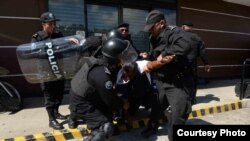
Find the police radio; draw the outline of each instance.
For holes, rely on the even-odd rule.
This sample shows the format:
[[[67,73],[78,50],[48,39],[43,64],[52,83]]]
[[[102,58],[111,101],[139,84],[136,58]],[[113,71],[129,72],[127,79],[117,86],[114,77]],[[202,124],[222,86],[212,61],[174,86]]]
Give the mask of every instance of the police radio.
[[[71,79],[75,75],[79,57],[80,57],[81,51],[84,51],[86,47],[85,41],[85,36],[84,32],[77,32],[77,34],[73,36],[69,36],[65,37],[42,41],[38,42],[23,44],[18,46],[16,52],[19,64],[23,74],[24,74],[26,80],[30,83],[38,83],[52,81],[62,79]],[[77,39],[79,42],[79,44],[75,43],[70,39]]]

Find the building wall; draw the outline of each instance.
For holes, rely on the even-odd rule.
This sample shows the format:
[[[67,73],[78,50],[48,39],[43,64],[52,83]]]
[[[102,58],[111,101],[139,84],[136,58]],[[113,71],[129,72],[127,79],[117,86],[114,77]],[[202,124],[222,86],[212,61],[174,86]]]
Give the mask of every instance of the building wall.
[[[25,93],[33,95],[39,95],[40,93],[39,85],[33,85],[28,83],[24,78],[19,67],[16,56],[16,47],[21,44],[25,43],[30,42],[32,34],[37,31],[40,27],[39,17],[41,13],[47,9],[47,3],[43,0],[27,0],[23,1],[11,0],[5,0],[0,2],[0,51],[1,55],[0,56],[0,67],[3,67],[10,72],[6,75],[2,75],[0,80],[5,80],[9,82],[15,86],[21,93]]]
[[[243,62],[246,58],[250,58],[250,27],[249,29],[250,21],[250,7],[245,6],[231,3],[225,2],[221,0],[178,0],[178,6],[177,21],[178,25],[185,21],[192,21],[194,25],[194,32],[201,36],[205,43],[207,48],[209,57],[209,61],[212,66],[212,69],[210,73],[204,73],[203,68],[199,68],[199,76],[204,77],[212,78],[229,77],[239,77],[241,73],[241,66]],[[203,65],[200,61],[198,65]]]
[[[212,69],[210,73],[204,73],[203,68],[199,68],[199,76],[209,78],[232,77],[240,76],[241,65],[245,58],[250,58],[250,28],[248,28],[250,24],[250,7],[224,2],[221,0],[178,0],[177,3],[177,25],[179,25],[184,21],[191,21],[195,24],[194,32],[200,35],[205,42],[208,51],[210,64],[212,65]],[[9,0],[0,2],[0,67],[3,67],[9,70],[9,74],[1,77],[1,80],[9,81],[12,84],[25,96],[34,96],[41,95],[41,92],[39,84],[36,85],[28,83],[24,78],[19,67],[16,56],[16,47],[21,44],[30,42],[32,34],[36,32],[40,27],[39,16],[44,12],[49,10],[48,6],[48,1],[42,0],[27,0],[23,1]],[[157,7],[160,8],[169,8],[175,10],[176,4],[166,3],[166,0],[158,0],[158,2],[140,0],[140,4],[139,5],[131,0],[126,1],[107,0],[109,1],[101,0],[85,0],[84,4],[97,4],[104,5],[111,4],[120,7],[119,9],[126,8],[131,8],[149,10]],[[117,20],[117,21],[121,22],[123,17],[121,12]],[[200,61],[198,65],[203,65]],[[169,2],[175,0],[168,0]]]
[[[144,22],[147,12],[154,8],[159,8],[165,10],[164,13],[172,17],[173,23],[176,23],[176,5],[175,0],[158,0],[154,1],[148,0],[141,0],[137,1],[131,0],[123,1],[125,0],[76,0],[72,1],[68,0],[26,0],[21,2],[14,0],[10,0],[6,1],[0,2],[0,48],[1,52],[0,59],[0,66],[1,66],[9,70],[9,74],[3,76],[0,78],[8,81],[16,87],[20,91],[22,96],[35,96],[42,95],[39,84],[36,85],[28,83],[24,78],[17,61],[16,53],[16,49],[18,45],[30,42],[32,35],[41,28],[39,18],[42,13],[46,11],[52,11],[61,21],[57,24],[65,36],[74,34],[78,30],[84,30],[89,35],[91,28],[98,30],[95,34],[102,30],[109,31],[117,26],[121,22],[130,20],[130,29],[143,30]],[[95,11],[97,7],[100,8],[106,7],[108,11],[113,8],[118,15],[116,18],[111,17],[106,11],[99,10]],[[133,39],[138,38],[137,42],[141,43],[141,38],[144,37],[145,41],[148,41],[148,37],[143,34],[140,34],[140,31],[136,31],[133,37]],[[149,44],[143,45],[139,44],[143,47],[138,49],[145,50],[149,49]],[[105,27],[103,22],[109,22],[113,20],[114,24]],[[142,12],[144,15],[139,15],[135,12]],[[130,12],[122,13],[126,10]],[[89,16],[93,13],[97,15]],[[143,40],[143,43],[148,43]],[[134,30],[129,33],[135,32]],[[112,16],[112,12],[110,12]]]

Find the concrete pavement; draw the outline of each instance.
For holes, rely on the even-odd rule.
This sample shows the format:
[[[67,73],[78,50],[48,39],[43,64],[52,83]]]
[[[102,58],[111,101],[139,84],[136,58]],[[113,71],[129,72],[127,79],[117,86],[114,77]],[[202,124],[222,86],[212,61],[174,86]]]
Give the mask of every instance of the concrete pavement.
[[[0,141],[2,139],[18,137],[23,140],[27,140],[27,137],[23,136],[37,136],[42,138],[45,134],[54,136],[60,140],[70,139],[76,139],[76,137],[80,137],[84,135],[77,130],[71,131],[65,130],[61,132],[55,131],[48,127],[48,119],[46,111],[43,105],[43,97],[37,98],[28,98],[24,99],[24,109],[16,113],[12,114],[8,112],[4,112],[0,113]],[[234,80],[213,80],[206,84],[199,85],[197,95],[197,99],[198,103],[192,107],[193,111],[190,116],[191,118],[196,117],[223,112],[230,111],[247,107],[250,107],[249,99],[245,99],[239,102],[239,98],[235,96],[234,89],[235,85],[239,80],[232,79]],[[65,95],[63,104],[60,108],[60,112],[63,114],[69,114],[68,105],[68,95]],[[166,128],[163,126],[162,130],[159,131],[163,138],[166,138]],[[62,121],[65,128],[67,128],[67,123]],[[65,134],[73,134],[66,137],[65,138]],[[161,135],[157,135],[156,139],[161,137]],[[139,134],[134,135],[139,137]],[[135,130],[140,130],[139,128]]]

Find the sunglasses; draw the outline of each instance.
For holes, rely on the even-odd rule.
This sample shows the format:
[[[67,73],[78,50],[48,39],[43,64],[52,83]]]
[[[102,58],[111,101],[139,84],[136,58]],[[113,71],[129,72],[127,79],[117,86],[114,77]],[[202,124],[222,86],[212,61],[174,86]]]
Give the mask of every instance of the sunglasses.
[[[126,32],[130,31],[126,28],[125,28],[118,29],[122,32]]]
[[[50,26],[54,25],[55,27],[56,23],[54,22],[46,22],[43,24],[46,24]]]

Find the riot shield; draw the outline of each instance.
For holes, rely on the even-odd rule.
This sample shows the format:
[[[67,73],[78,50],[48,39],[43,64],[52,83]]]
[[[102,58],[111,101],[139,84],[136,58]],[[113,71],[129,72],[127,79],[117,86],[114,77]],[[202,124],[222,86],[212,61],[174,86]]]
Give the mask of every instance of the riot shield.
[[[16,51],[19,64],[22,71],[26,79],[30,83],[38,83],[52,81],[60,79],[68,79],[72,78],[75,74],[77,70],[76,70],[80,57],[81,51],[84,51],[87,46],[85,44],[85,39],[84,35],[78,34],[77,35],[64,37],[60,38],[43,41],[32,43],[23,44],[18,46]],[[77,39],[80,44],[77,44],[71,40],[72,38]]]

